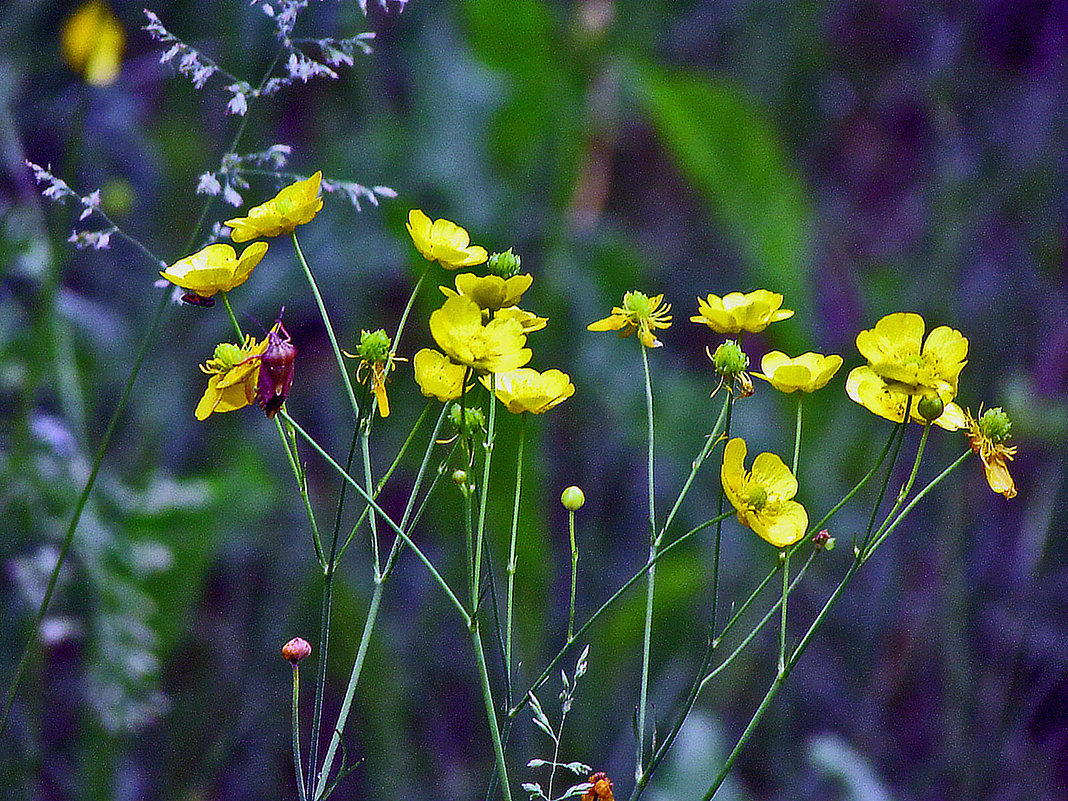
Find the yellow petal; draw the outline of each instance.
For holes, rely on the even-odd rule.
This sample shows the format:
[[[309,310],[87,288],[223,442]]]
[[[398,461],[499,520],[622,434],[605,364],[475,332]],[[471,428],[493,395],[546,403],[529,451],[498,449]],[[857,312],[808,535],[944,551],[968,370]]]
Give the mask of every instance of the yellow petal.
[[[413,357],[413,370],[421,391],[426,397],[434,397],[443,402],[459,398],[462,393],[463,381],[467,369],[463,366],[453,363],[444,355],[431,349],[422,349]]]
[[[770,503],[782,502],[791,499],[796,495],[798,487],[796,479],[778,455],[770,453],[761,453],[755,458],[750,476],[751,482],[765,488]]]
[[[745,505],[742,499],[746,481],[744,462],[747,451],[746,442],[741,438],[732,438],[725,446],[721,471],[721,480],[724,491],[728,498],[736,509],[741,509]]]
[[[918,356],[925,327],[924,319],[919,315],[912,313],[893,313],[880,319],[872,329],[862,331],[857,335],[856,344],[859,352],[874,366],[884,363],[900,364],[908,356]]]
[[[752,526],[754,532],[774,546],[781,548],[791,545],[802,539],[807,529],[808,523],[807,512],[801,504],[795,501],[788,501],[779,508],[756,514],[756,525]]]

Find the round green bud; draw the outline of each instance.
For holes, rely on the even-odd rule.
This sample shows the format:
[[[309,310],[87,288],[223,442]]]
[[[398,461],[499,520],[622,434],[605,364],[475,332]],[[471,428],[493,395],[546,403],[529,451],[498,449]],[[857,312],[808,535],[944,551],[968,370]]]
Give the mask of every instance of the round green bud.
[[[1001,407],[995,407],[986,411],[979,420],[979,426],[980,432],[983,436],[996,443],[1005,441],[1010,437],[1012,425],[1010,419]]]
[[[716,372],[724,376],[732,377],[737,376],[746,370],[749,365],[749,359],[735,340],[727,340],[716,348],[712,356],[713,364]]]
[[[463,487],[467,480],[467,474],[465,470],[458,468],[452,472],[451,477],[452,481],[459,486]]]
[[[577,486],[572,485],[564,489],[561,495],[561,502],[565,509],[571,512],[577,511],[585,504],[585,496],[582,490]]]
[[[496,252],[489,256],[487,263],[487,269],[489,273],[506,279],[517,275],[521,269],[521,257],[510,248],[504,252]]]
[[[458,431],[466,437],[484,429],[486,424],[485,416],[480,408],[470,407],[462,407],[457,403],[453,403],[449,411],[449,420]]]
[[[932,422],[941,417],[944,411],[944,402],[937,394],[931,393],[923,396],[917,403],[917,410],[921,416],[928,422]]]

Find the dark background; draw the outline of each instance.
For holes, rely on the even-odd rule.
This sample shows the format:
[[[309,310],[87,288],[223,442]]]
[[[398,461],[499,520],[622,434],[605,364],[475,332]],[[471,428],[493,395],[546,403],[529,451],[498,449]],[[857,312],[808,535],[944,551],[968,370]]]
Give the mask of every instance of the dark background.
[[[636,342],[583,330],[633,288],[668,296],[676,319],[651,361],[656,392],[658,505],[664,514],[720,408],[704,349],[719,340],[688,322],[698,295],[763,287],[784,293],[796,316],[745,342],[754,362],[769,348],[842,353],[847,365],[827,389],[808,400],[799,497],[817,517],[865,473],[891,427],[845,398],[844,374],[860,362],[854,335],[891,311],[913,311],[962,331],[971,343],[958,399],[966,407],[1002,405],[1015,421],[1017,499],[993,495],[973,458],[926,501],[859,575],[790,679],[717,799],[1063,799],[1068,791],[1068,580],[1064,567],[1068,359],[1065,161],[1068,5],[1062,2],[672,2],[649,0],[411,2],[362,15],[354,0],[322,0],[302,15],[297,35],[338,37],[374,29],[376,49],[334,80],[299,84],[251,107],[241,152],[292,144],[292,170],[394,188],[400,196],[358,213],[335,195],[300,235],[345,343],[362,328],[393,327],[423,263],[402,227],[409,207],[457,221],[491,251],[514,246],[536,280],[523,305],[551,319],[531,340],[536,368],[569,371],[578,392],[559,409],[529,421],[516,646],[525,685],[560,645],[567,625],[567,520],[555,499],[566,484],[582,485],[580,620],[645,560],[644,403]],[[0,793],[16,799],[247,799],[295,797],[289,748],[289,670],[277,650],[293,634],[317,640],[319,586],[305,518],[272,427],[252,408],[199,423],[191,415],[205,378],[196,368],[231,331],[222,308],[168,307],[88,508],[0,751]],[[0,675],[6,687],[89,464],[158,302],[154,266],[124,242],[97,253],[66,244],[77,210],[43,201],[23,160],[49,165],[81,193],[100,187],[116,220],[168,263],[178,259],[198,215],[197,175],[215,167],[236,126],[217,78],[199,92],[157,59],[162,49],[142,32],[142,2],[113,2],[128,36],[121,77],[111,87],[89,87],[61,61],[56,34],[75,4],[13,0],[0,9],[0,594]],[[364,760],[334,797],[480,798],[493,765],[467,637],[420,566],[408,556],[391,583],[346,734],[349,761]],[[630,794],[644,591],[634,591],[592,630],[590,664],[568,722],[561,756],[609,771],[620,798]],[[347,447],[346,405],[317,313],[285,238],[233,297],[247,331],[271,324],[280,306],[301,354],[289,408],[334,454]],[[646,798],[699,799],[773,678],[776,636],[770,629],[707,691]],[[678,548],[659,568],[651,696],[661,732],[695,671],[710,609],[710,536]],[[243,1],[158,2],[151,6],[169,29],[239,76],[256,81],[275,52],[270,21]],[[370,592],[367,547],[352,549],[338,588],[327,707],[330,721],[344,689]],[[792,636],[798,637],[845,570],[874,496],[868,491],[832,522],[839,549],[819,557],[791,600]],[[734,427],[751,449],[790,453],[794,402],[763,386],[738,408]],[[731,520],[724,528],[724,603],[739,602],[774,563],[775,551]],[[392,381],[393,417],[375,426],[376,472],[385,468],[424,404],[405,366]],[[501,583],[518,420],[503,419],[489,530]],[[462,537],[451,485],[416,536],[458,581]],[[552,752],[524,713],[509,743],[514,785],[546,778],[523,764]],[[715,514],[716,467],[701,472],[680,516],[679,532]],[[320,520],[331,521],[339,486],[329,470],[307,453]],[[921,482],[961,453],[963,437],[935,430]],[[436,290],[423,294],[401,352],[425,346]],[[407,461],[385,505],[401,508],[416,465]],[[246,205],[265,201],[282,183],[263,179],[245,193]],[[540,697],[556,721],[555,680]],[[304,671],[305,732],[314,670]],[[235,215],[217,201],[208,222]],[[902,451],[910,463],[918,426]]]

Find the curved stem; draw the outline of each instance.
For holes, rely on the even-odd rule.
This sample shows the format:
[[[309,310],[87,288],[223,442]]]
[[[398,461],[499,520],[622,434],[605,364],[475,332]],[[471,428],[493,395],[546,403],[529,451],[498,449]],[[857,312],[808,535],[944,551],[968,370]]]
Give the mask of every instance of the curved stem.
[[[296,231],[294,230],[291,235],[296,254],[313,293],[336,360],[353,413],[355,419],[360,418],[360,411],[344,359],[341,351],[321,293],[297,239]]]

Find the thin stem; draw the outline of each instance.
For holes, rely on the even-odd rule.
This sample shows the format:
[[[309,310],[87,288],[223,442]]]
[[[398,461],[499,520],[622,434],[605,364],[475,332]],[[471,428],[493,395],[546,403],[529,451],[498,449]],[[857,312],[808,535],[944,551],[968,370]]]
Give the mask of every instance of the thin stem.
[[[799,455],[801,442],[803,399],[804,393],[798,392],[795,439],[792,467],[792,472],[796,479],[799,460]]]
[[[575,533],[575,511],[568,509],[569,523],[569,529],[571,553],[571,571],[569,617],[567,639],[569,643],[573,638],[577,581],[577,570],[579,558],[579,553]]]
[[[924,453],[927,440],[931,427],[930,420],[925,425],[917,450],[913,465],[906,483],[899,491],[894,503],[883,522],[873,535],[869,531],[869,535],[865,541],[865,545],[860,551],[863,560],[871,554],[871,545],[882,541],[881,536],[892,518],[904,502],[908,495],[915,480]]]
[[[514,581],[517,568],[517,559],[516,555],[518,526],[525,447],[527,414],[525,411],[521,417],[516,469],[515,488],[509,547],[509,559],[507,565],[507,586],[505,636],[505,671],[509,688],[512,680],[512,634],[514,591]]]
[[[909,419],[911,403],[911,396],[907,404],[904,419],[897,426],[898,436],[886,475],[877,497],[876,502],[873,507],[865,533],[863,544],[860,549],[863,553],[870,543],[875,522],[887,488],[892,477],[895,465],[900,452]]]
[[[362,485],[357,481],[332,457],[298,424],[282,409],[279,413],[327,462],[346,481],[355,489],[381,518],[412,550],[428,570],[435,581],[460,615],[465,625],[470,625],[471,617],[462,603],[431,561],[409,536],[381,507],[370,495]]]
[[[237,336],[239,344],[243,343],[244,339],[244,334],[231,306],[227,291],[222,291],[218,294],[222,297],[223,303]]]
[[[506,801],[511,801],[512,796],[503,746],[490,684],[486,660],[481,640],[477,617],[471,619],[470,629],[486,713],[488,718],[498,774],[500,778],[503,796]]]
[[[490,373],[489,408],[486,439],[484,443],[484,452],[483,475],[480,487],[480,500],[475,543],[473,583],[476,592],[480,584],[481,574],[481,564],[490,479],[492,456],[494,448],[496,410],[497,406],[495,392],[495,374]]]
[[[346,364],[340,348],[321,293],[301,248],[294,229],[291,235],[296,254],[313,293],[322,319],[327,332],[352,410],[355,419],[360,418],[360,412]]]
[[[778,671],[785,671],[787,624],[787,615],[789,587],[789,562],[790,552],[787,548],[781,552],[782,566],[782,583],[781,614],[779,644]]]
[[[510,718],[520,711],[530,693],[538,689],[548,678],[573,643],[581,638],[586,632],[619,598],[645,575],[650,567],[654,565],[676,547],[694,535],[713,525],[724,517],[730,516],[734,512],[709,520],[693,528],[659,550],[655,559],[650,559],[622,585],[576,630],[572,641],[565,644],[550,661],[539,676],[521,696],[517,696],[518,701],[508,712]]]
[[[647,459],[648,509],[650,548],[647,592],[643,635],[642,668],[638,709],[635,778],[641,778],[644,761],[644,745],[651,648],[651,632],[654,607],[655,577],[655,563],[659,541],[657,534],[655,514],[654,455],[654,419],[652,389],[646,347],[640,344],[644,376],[647,413],[647,440],[648,444]]]
[[[374,485],[372,478],[369,444],[370,428],[370,415],[362,424],[362,432],[360,438],[365,483],[368,491],[372,493]],[[370,514],[368,519],[371,537],[374,571],[376,576],[381,573],[381,567],[377,521],[374,514]]]
[[[293,664],[293,682],[291,716],[291,730],[293,761],[300,801],[307,801],[307,795],[304,785],[304,778],[301,757],[299,722],[299,665]]]
[[[718,608],[718,591],[721,550],[721,523],[717,523],[714,540],[711,593],[712,597],[709,632],[714,636],[716,628]],[[734,399],[734,394],[728,391],[726,418],[724,429],[724,435],[729,441]],[[725,494],[721,480],[717,482],[718,488],[717,516],[722,520],[724,516],[723,510],[725,501]]]

